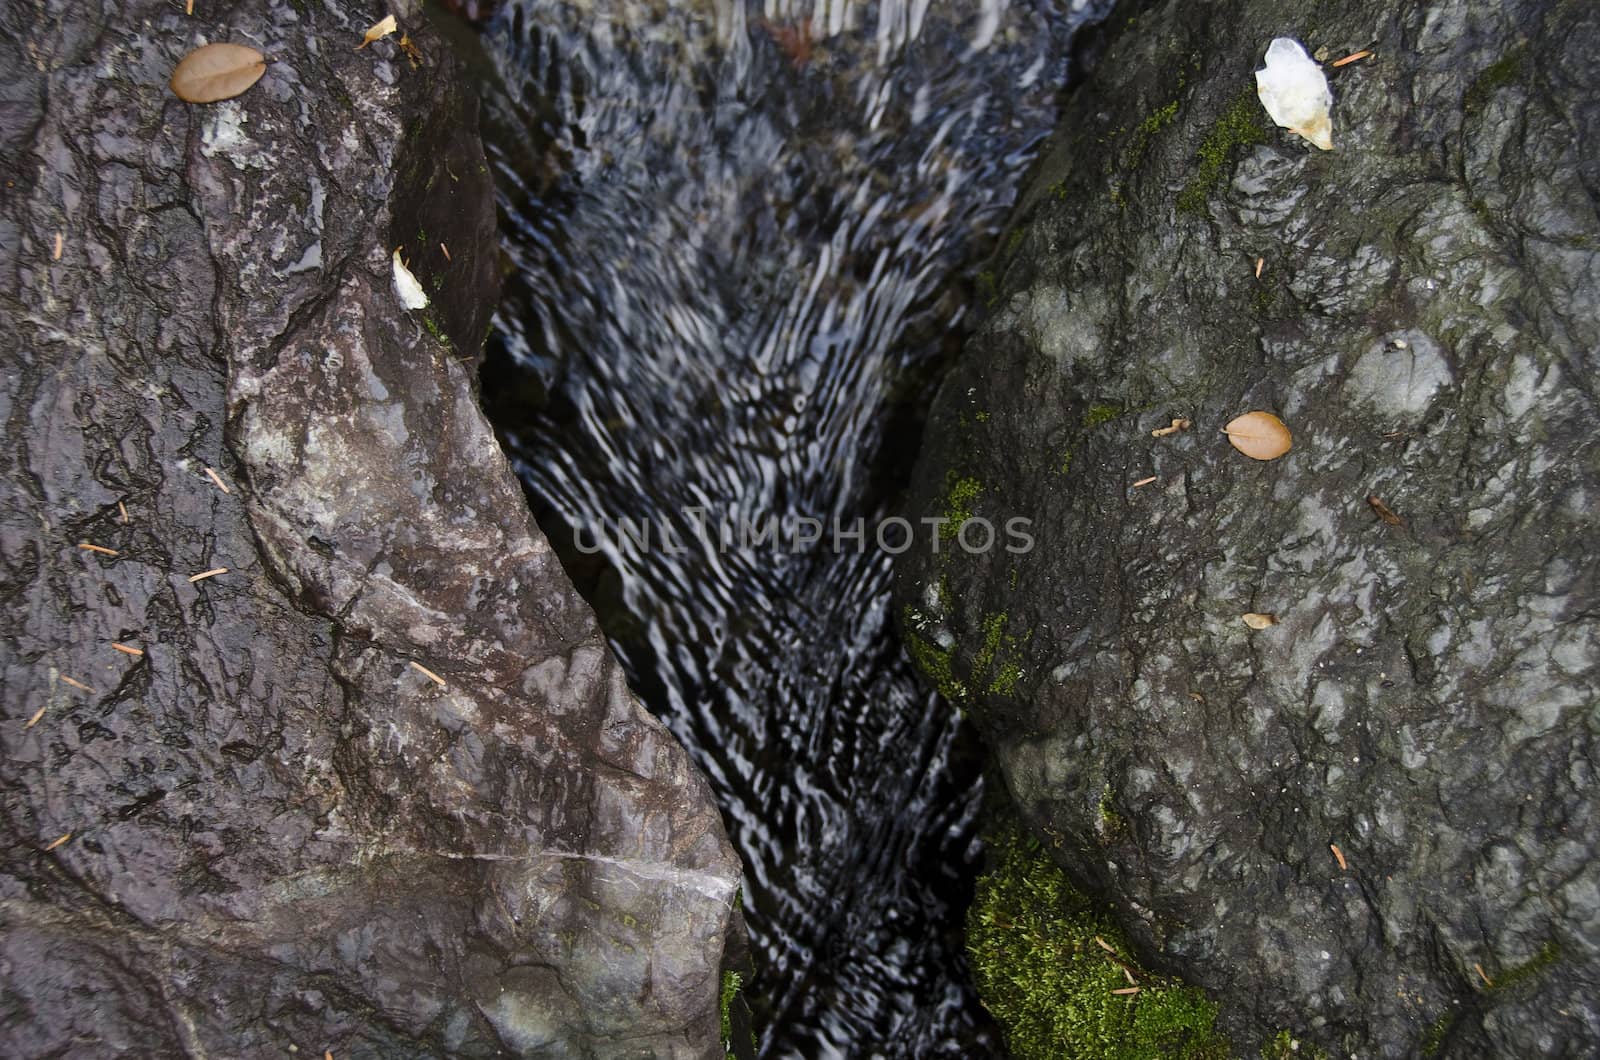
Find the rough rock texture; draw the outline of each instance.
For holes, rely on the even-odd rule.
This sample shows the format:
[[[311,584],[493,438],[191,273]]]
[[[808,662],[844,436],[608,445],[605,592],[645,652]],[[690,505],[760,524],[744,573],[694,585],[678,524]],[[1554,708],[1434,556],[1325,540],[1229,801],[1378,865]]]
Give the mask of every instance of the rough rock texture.
[[[917,473],[912,515],[1034,519],[1031,552],[926,547],[905,555],[899,589],[909,646],[927,672],[980,720],[1013,796],[1065,868],[1111,897],[1144,955],[1216,993],[1241,1056],[1283,1029],[1345,1056],[1586,1057],[1600,1050],[1600,826],[1595,785],[1600,466],[1600,218],[1600,8],[1566,0],[1462,0],[1394,5],[1353,0],[1170,0],[1121,18],[1090,81],[1073,97],[1018,216],[990,316],[941,390]],[[1376,56],[1333,71],[1335,151],[1323,153],[1270,124],[1254,98],[1253,71],[1271,38],[1284,33],[1337,57],[1368,47]],[[1218,428],[1252,408],[1280,414],[1296,436],[1289,455],[1265,464],[1235,453]],[[1253,633],[1239,616],[1273,612],[1279,624]],[[1193,428],[1152,438],[1179,416]]]
[[[150,1],[102,8],[17,3],[0,14],[0,157],[6,189],[0,224],[6,446],[0,452],[0,586],[10,617],[0,654],[4,858],[0,860],[0,1053],[9,1056],[199,1055],[474,1056],[718,1056],[718,970],[740,873],[705,787],[681,750],[630,694],[590,615],[537,530],[475,401],[473,363],[496,292],[492,206],[472,102],[444,48],[409,7],[396,9],[425,59],[415,70],[391,40],[353,51],[374,9],[256,2],[184,16],[181,4]],[[176,101],[165,82],[179,56],[208,39],[255,43],[276,61],[240,99],[200,108]],[[435,304],[406,314],[391,289],[389,253],[400,243]]]

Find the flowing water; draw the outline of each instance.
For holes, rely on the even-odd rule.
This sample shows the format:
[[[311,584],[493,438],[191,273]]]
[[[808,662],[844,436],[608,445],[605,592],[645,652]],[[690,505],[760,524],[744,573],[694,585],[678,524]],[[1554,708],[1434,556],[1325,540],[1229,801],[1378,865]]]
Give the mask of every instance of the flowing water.
[[[892,557],[873,545],[875,522],[895,510],[937,369],[957,347],[985,285],[979,274],[1038,141],[1051,125],[1075,27],[1099,13],[1083,0],[856,0],[658,2],[537,0],[505,7],[485,32],[502,83],[488,99],[488,131],[501,208],[509,280],[485,370],[485,399],[543,526],[592,603],[643,699],[688,748],[710,780],[747,873],[744,898],[757,974],[750,985],[765,1056],[983,1056],[997,1052],[997,1038],[965,980],[959,931],[980,851],[973,831],[981,785],[973,740],[951,708],[919,688],[894,632],[889,597]],[[809,546],[793,534],[741,548],[770,518],[819,520],[823,539]],[[831,534],[865,519],[865,545]]]

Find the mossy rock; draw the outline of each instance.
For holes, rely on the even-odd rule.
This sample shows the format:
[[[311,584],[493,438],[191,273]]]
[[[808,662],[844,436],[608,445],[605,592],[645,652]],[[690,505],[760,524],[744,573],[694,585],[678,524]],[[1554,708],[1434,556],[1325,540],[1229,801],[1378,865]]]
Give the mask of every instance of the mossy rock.
[[[1231,1055],[1229,1041],[1214,1028],[1217,1007],[1201,990],[1171,978],[1151,974],[1134,964],[1125,938],[1104,908],[1074,887],[1037,841],[1024,837],[1015,823],[1005,823],[990,840],[994,869],[979,879],[968,919],[968,950],[980,998],[1001,1026],[1009,1050],[1020,1060],[1072,1058],[1079,1060],[1227,1060]],[[1130,977],[1137,983],[1137,993],[1113,993],[1132,989]]]

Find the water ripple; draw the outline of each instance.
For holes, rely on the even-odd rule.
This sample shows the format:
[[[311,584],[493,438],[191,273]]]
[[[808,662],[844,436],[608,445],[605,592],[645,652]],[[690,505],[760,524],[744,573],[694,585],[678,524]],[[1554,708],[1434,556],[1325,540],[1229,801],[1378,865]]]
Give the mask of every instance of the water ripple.
[[[639,692],[694,754],[713,787],[744,865],[765,1056],[975,1056],[996,1052],[996,1039],[961,969],[960,918],[977,854],[972,828],[981,784],[970,738],[950,707],[920,691],[894,633],[889,600],[891,557],[875,550],[718,548],[719,533],[775,516],[871,525],[893,511],[937,366],[961,341],[977,263],[991,248],[1064,79],[1070,33],[1087,15],[1079,3],[804,0],[705,4],[600,0],[578,4],[520,2],[504,9],[487,34],[503,89],[488,101],[491,150],[504,222],[508,285],[485,373],[485,398],[542,523],[598,611]],[[655,530],[648,545],[616,530],[622,518]],[[658,528],[675,526],[683,550],[664,549]],[[695,519],[709,521],[709,540],[696,539]],[[601,545],[586,557],[573,541]]]

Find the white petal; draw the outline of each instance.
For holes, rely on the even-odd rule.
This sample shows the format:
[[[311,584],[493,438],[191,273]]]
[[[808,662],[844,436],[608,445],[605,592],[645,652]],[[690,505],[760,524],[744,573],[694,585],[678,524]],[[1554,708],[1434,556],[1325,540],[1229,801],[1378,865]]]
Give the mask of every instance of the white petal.
[[[410,311],[424,308],[429,304],[429,300],[420,284],[402,262],[398,247],[393,254],[393,281],[395,290],[403,306]]]
[[[1309,57],[1302,46],[1293,39],[1280,37],[1273,40],[1267,49],[1264,68],[1255,72],[1259,98],[1274,123],[1296,133],[1324,150],[1332,149],[1330,112],[1332,97],[1323,69]]]

